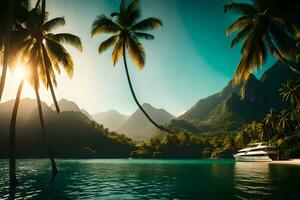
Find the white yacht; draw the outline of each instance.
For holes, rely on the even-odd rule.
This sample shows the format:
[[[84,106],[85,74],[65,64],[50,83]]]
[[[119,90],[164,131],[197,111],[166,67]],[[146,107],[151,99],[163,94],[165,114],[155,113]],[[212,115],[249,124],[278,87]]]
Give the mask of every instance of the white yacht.
[[[273,146],[269,145],[265,142],[261,142],[259,143],[254,143],[250,144],[245,148],[242,149],[238,151],[238,153],[234,155],[236,161],[243,162],[270,162],[270,161],[278,159],[278,155],[279,156],[277,148]]]

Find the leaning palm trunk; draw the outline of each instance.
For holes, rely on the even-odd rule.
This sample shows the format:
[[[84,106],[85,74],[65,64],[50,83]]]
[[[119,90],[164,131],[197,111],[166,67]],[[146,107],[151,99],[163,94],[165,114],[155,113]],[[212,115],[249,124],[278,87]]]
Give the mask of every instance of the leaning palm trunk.
[[[124,41],[123,48],[123,56],[124,64],[126,72],[127,78],[131,93],[133,97],[135,102],[139,108],[150,122],[161,131],[165,131],[171,133],[171,131],[164,127],[156,123],[148,114],[141,105],[138,100],[135,94],[131,81],[128,69],[126,58],[126,45]]]
[[[41,43],[42,50],[41,54],[42,60],[43,69],[45,70],[47,81],[47,86],[51,87],[50,88],[51,93],[57,113],[60,113],[60,110],[56,97],[53,85],[50,77],[49,70],[47,70],[45,63],[45,57],[46,53],[47,53],[45,48],[44,48],[42,44]]]
[[[52,169],[52,173],[55,174],[58,172],[56,164],[54,158],[54,154],[50,145],[48,135],[46,133],[45,125],[43,115],[42,107],[39,92],[37,87],[35,90],[37,100],[39,115],[41,125],[44,139],[45,143],[47,147],[48,155],[51,161]]]
[[[0,83],[0,102],[2,97],[2,96],[6,80],[6,77],[8,65],[8,61],[10,49],[11,35],[11,31],[13,22],[14,12],[14,0],[9,0],[7,13],[7,21],[5,33],[4,53],[3,56],[3,66]]]
[[[20,83],[18,89],[12,114],[11,122],[10,127],[10,133],[9,160],[9,174],[10,184],[10,188],[13,189],[15,188],[17,183],[16,176],[16,154],[15,147],[16,141],[15,143],[16,135],[16,126],[17,114],[19,106],[21,94],[24,82],[24,78]]]

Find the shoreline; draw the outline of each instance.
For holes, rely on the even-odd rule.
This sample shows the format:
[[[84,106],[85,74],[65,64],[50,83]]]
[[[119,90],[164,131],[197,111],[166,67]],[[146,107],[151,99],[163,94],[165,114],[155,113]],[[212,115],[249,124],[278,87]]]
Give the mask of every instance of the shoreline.
[[[270,164],[277,164],[292,165],[300,165],[300,159],[292,159],[288,160],[280,160],[276,161],[278,160],[270,162]]]

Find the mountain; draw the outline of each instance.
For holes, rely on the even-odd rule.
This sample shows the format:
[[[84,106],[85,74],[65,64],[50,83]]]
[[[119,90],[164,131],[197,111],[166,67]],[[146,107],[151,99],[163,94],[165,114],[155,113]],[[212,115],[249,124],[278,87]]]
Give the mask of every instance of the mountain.
[[[271,68],[266,71],[260,79],[258,79],[253,75],[250,76],[248,80],[243,82],[236,86],[233,86],[231,81],[221,92],[200,100],[190,109],[185,113],[177,118],[176,120],[172,120],[168,127],[175,129],[182,128],[194,133],[209,134],[207,133],[215,132],[220,133],[234,131],[242,127],[246,124],[254,120],[259,119],[265,115],[269,110],[270,108],[281,109],[287,107],[287,104],[283,102],[279,91],[278,91],[282,84],[286,82],[289,79],[299,79],[300,76],[290,70],[279,62],[276,62]]]
[[[117,131],[120,126],[129,118],[129,116],[121,114],[118,111],[114,110],[108,110],[110,111],[102,112],[98,113],[93,115],[92,117],[97,123],[102,124],[107,128],[113,131]]]
[[[79,110],[82,112],[80,113],[83,113],[89,120],[94,121],[93,117],[84,109]]]
[[[58,101],[58,104],[60,108],[61,112],[69,111],[73,111],[77,112],[81,110],[78,105],[74,102],[64,99],[62,99]],[[52,103],[51,107],[54,111],[55,109],[55,105],[53,104]]]
[[[127,120],[118,128],[117,132],[125,134],[128,137],[138,141],[147,140],[148,140],[153,137],[155,133],[157,128],[149,122],[142,112],[139,109],[133,113],[128,120]],[[171,120],[175,118],[175,117],[163,109],[157,109],[152,106],[149,104],[143,104],[142,106],[146,111],[153,119],[157,123],[160,125],[166,124],[170,122]]]
[[[62,99],[58,101],[58,104],[61,112],[69,112],[67,111],[81,112],[86,116],[92,121],[93,121],[93,117],[85,110],[84,109],[80,109],[80,108],[75,102],[64,99]],[[52,104],[51,107],[51,109],[55,111],[56,109],[54,104]]]
[[[132,150],[135,150],[135,148],[129,139],[114,133],[109,132],[102,126],[90,120],[80,111],[64,111],[58,114],[44,103],[42,103],[46,127],[46,131],[49,136],[50,143],[52,144],[55,155],[58,158],[127,158]],[[38,112],[35,100],[27,99],[22,99],[20,105],[17,119],[16,136],[17,134],[16,145],[17,157],[28,157],[32,158],[39,157],[47,157],[46,151],[39,121]],[[8,156],[9,133],[9,129],[11,114],[14,102],[13,100],[0,104],[0,158],[4,158]]]

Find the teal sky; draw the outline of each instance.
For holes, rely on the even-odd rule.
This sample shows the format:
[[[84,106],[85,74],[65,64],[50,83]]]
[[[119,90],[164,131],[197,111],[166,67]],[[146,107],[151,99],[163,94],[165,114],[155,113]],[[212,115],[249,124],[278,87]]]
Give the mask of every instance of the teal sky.
[[[142,103],[147,102],[158,108],[163,108],[176,115],[190,108],[200,99],[208,96],[221,90],[232,77],[240,57],[239,48],[230,49],[230,39],[225,33],[227,27],[236,17],[231,14],[224,14],[223,7],[225,0],[215,0],[211,1],[205,0],[141,0],[142,18],[155,16],[163,21],[163,28],[153,31],[156,39],[152,41],[142,41],[147,53],[146,67],[140,72],[130,62],[130,71],[136,94]],[[82,53],[68,47],[73,57],[75,64],[75,73],[73,79],[69,80],[63,72],[58,80],[57,97],[73,100],[81,107],[92,113],[114,109],[126,114],[130,114],[137,109],[129,90],[122,61],[114,68],[111,61],[111,50],[101,55],[98,54],[98,44],[108,36],[90,37],[90,28],[93,21],[100,14],[110,15],[111,11],[116,11],[119,6],[119,0],[47,0],[47,9],[50,13],[50,18],[64,16],[67,24],[56,32],[70,32],[82,38],[84,49]],[[14,77],[9,76],[8,84],[4,94],[6,99],[14,98],[16,91],[16,84],[12,81]],[[49,92],[42,90],[43,100],[50,104],[52,103]],[[34,97],[33,90],[26,86],[23,97]]]

